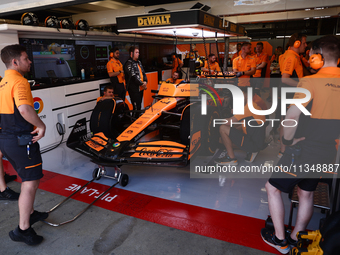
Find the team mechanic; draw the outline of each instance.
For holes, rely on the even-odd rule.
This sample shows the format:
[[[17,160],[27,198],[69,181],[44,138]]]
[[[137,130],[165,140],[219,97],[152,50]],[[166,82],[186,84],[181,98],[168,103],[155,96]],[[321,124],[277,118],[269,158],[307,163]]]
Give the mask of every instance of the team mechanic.
[[[293,246],[296,245],[296,233],[305,229],[313,214],[313,195],[321,175],[320,171],[312,172],[313,166],[320,164],[327,164],[331,170],[331,164],[335,157],[336,153],[335,141],[338,137],[340,132],[340,68],[337,68],[337,61],[340,56],[340,41],[334,36],[325,36],[314,41],[310,53],[311,59],[315,59],[315,66],[311,61],[311,67],[318,70],[317,74],[302,78],[297,86],[310,91],[311,95],[310,101],[304,104],[305,108],[311,102],[311,116],[304,121],[302,127],[300,121],[297,127],[284,127],[284,136],[281,138],[287,147],[286,152],[277,164],[286,166],[292,164],[298,167],[302,165],[304,169],[295,173],[287,173],[281,172],[273,174],[266,184],[266,188],[268,196],[268,203],[271,216],[274,224],[275,232],[265,229],[261,229],[261,236],[266,243],[274,247],[279,251],[284,254],[288,253]],[[298,187],[299,204],[295,228],[290,235],[285,236],[284,221],[284,204],[281,196],[281,192],[289,193],[297,183]],[[293,104],[288,110],[286,118],[298,120],[301,114],[300,110]],[[297,158],[292,154],[296,152],[296,146],[301,147],[301,155]],[[304,94],[296,93],[294,98],[305,98]]]
[[[281,74],[281,87],[297,87],[299,79],[301,79],[304,75],[302,62],[301,61],[300,54],[305,52],[307,36],[304,34],[298,33],[294,33],[290,38],[288,42],[289,48],[284,54],[279,62]],[[280,139],[280,150],[278,154],[279,159],[283,155],[285,151],[285,147]],[[282,118],[280,114],[281,110],[281,99],[278,103],[279,107],[277,109],[275,117],[276,119]],[[293,93],[288,93],[287,95],[288,99],[293,97]],[[281,126],[280,133],[280,138],[283,135]],[[274,126],[273,130],[276,130],[277,126]],[[279,95],[280,100],[282,95]]]
[[[114,93],[115,94],[119,97],[125,102],[126,91],[125,86],[125,79],[124,75],[123,66],[121,62],[119,61],[119,57],[120,53],[118,47],[114,47],[110,52],[110,57],[112,58],[108,61],[107,66],[107,71],[110,78],[111,83],[113,87]]]
[[[241,49],[241,54],[233,60],[233,72],[235,72],[237,77],[239,78],[238,82],[238,86],[242,87],[246,86],[250,86],[250,76],[255,74],[256,70],[256,65],[255,58],[254,58],[248,54],[251,52],[251,43],[247,42],[246,42],[242,44]]]
[[[37,141],[43,137],[45,133],[45,125],[38,116],[33,107],[33,100],[29,83],[22,75],[30,71],[31,62],[29,59],[25,48],[19,45],[11,45],[1,49],[1,59],[7,67],[5,75],[0,84],[0,105],[1,123],[2,131],[0,135],[0,149],[5,156],[22,179],[21,190],[18,203],[19,207],[19,226],[14,230],[9,232],[10,238],[14,241],[18,241],[23,242],[29,245],[36,245],[42,242],[43,237],[36,234],[31,226],[36,222],[47,218],[48,214],[35,211],[33,207],[36,192],[40,180],[43,176],[42,169],[42,162],[39,145]],[[27,141],[27,145],[19,146],[18,141],[19,136],[36,134]],[[33,126],[37,127],[33,130]]]

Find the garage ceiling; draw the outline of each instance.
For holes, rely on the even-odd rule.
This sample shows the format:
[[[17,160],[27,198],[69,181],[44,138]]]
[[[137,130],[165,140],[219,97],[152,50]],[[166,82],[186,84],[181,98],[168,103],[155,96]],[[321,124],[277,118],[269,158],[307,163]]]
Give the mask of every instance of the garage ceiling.
[[[249,37],[256,38],[274,38],[279,35],[289,35],[295,32],[302,32],[311,35],[340,33],[340,23],[338,19],[339,7],[333,4],[331,8],[320,10],[312,10],[315,12],[326,13],[321,15],[310,14],[315,18],[304,18],[308,13],[304,10],[292,11],[269,12],[255,13],[248,15],[224,15],[226,19],[236,23],[242,24],[246,28]],[[150,10],[150,6],[181,3],[189,1],[175,0],[126,0],[128,1],[112,0],[95,1],[89,0],[1,0],[0,5],[0,22],[5,23],[20,23],[21,16],[24,12],[33,11],[40,19],[41,24],[46,16],[55,16],[59,18],[63,18],[96,12],[106,12],[112,10],[124,9],[144,6],[149,8],[145,8]],[[220,0],[211,0],[210,2],[215,5]],[[290,0],[278,1],[281,5],[284,1],[287,4]],[[314,2],[312,0],[307,3]],[[204,3],[208,1],[200,1]],[[331,12],[331,16],[327,14]],[[195,4],[195,1],[190,2]],[[108,26],[113,24],[107,24]]]

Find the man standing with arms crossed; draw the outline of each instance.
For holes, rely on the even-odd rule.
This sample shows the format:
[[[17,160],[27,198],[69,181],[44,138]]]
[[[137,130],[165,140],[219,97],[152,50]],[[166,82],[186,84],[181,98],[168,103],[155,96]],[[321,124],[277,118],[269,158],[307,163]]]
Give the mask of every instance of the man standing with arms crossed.
[[[258,79],[254,79],[254,92],[260,96],[260,91],[263,85],[264,80],[264,76],[262,76],[262,73],[267,64],[268,60],[268,56],[266,52],[265,54],[263,51],[263,44],[262,42],[258,42],[256,46],[255,63],[256,61],[256,71],[254,75],[253,74],[253,78],[257,78]]]
[[[2,131],[0,137],[0,149],[12,165],[22,179],[21,192],[18,203],[19,207],[19,224],[17,228],[9,233],[10,237],[13,241],[18,241],[23,242],[29,245],[36,245],[42,242],[43,237],[36,234],[31,226],[36,222],[47,218],[48,214],[35,211],[33,207],[36,192],[38,188],[40,179],[43,177],[42,168],[42,162],[39,145],[37,141],[43,137],[45,133],[45,125],[38,116],[33,107],[33,98],[30,90],[30,86],[26,79],[22,76],[29,71],[32,63],[29,59],[25,48],[19,45],[11,45],[1,49],[1,58],[7,68],[5,75],[0,84],[0,103],[1,125]],[[23,140],[24,146],[19,146],[18,140],[24,136],[35,135],[26,142]]]
[[[318,70],[317,74],[305,77],[300,80],[298,87],[306,89],[310,92],[311,96],[308,102],[301,104],[305,107],[311,105],[310,117],[305,120],[303,124],[293,125],[294,121],[298,122],[302,111],[295,105],[291,105],[286,116],[287,125],[283,129],[282,141],[287,146],[286,150],[292,153],[285,153],[278,163],[277,166],[291,166],[303,171],[279,172],[273,173],[271,177],[265,185],[268,197],[268,204],[272,220],[275,228],[275,232],[264,228],[261,231],[261,236],[266,243],[275,248],[283,254],[287,254],[296,243],[297,238],[296,236],[297,232],[305,230],[313,214],[313,198],[314,192],[320,179],[326,171],[336,172],[335,167],[332,163],[336,155],[335,140],[339,137],[340,131],[340,68],[337,68],[337,60],[340,56],[340,41],[335,36],[331,35],[320,38],[313,42],[310,57],[320,61],[319,66],[315,66],[311,61],[311,67]],[[285,233],[284,224],[284,218],[285,212],[281,192],[289,193],[296,185],[298,185],[297,191],[299,198],[299,204],[296,221],[294,229],[290,235]],[[295,93],[294,98],[301,99],[307,96],[303,93]],[[293,157],[296,150],[295,143],[299,148],[301,153],[299,157]],[[325,167],[320,171],[313,171],[320,166]]]

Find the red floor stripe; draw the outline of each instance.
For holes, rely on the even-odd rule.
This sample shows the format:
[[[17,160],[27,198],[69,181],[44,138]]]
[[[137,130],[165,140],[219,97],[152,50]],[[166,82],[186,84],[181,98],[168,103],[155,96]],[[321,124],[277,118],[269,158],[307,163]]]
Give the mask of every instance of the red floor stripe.
[[[278,253],[275,249],[265,244],[260,236],[260,231],[264,226],[264,220],[219,211],[200,207],[164,199],[137,193],[122,189],[113,188],[110,192],[102,197],[95,205],[106,209],[141,219],[170,227],[205,236],[273,253]],[[52,172],[44,170],[44,176],[41,180],[39,187],[40,189],[64,196],[68,196],[78,188],[87,183],[87,181]],[[110,186],[103,185],[93,182],[81,192],[74,197],[75,200],[90,203]],[[7,173],[16,174],[9,162],[4,160],[4,167]],[[20,177],[16,180],[21,182]]]

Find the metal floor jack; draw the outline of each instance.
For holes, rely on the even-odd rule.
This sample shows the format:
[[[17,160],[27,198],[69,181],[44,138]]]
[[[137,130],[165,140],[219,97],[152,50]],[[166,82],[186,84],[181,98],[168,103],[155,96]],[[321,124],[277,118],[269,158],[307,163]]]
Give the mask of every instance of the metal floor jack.
[[[61,205],[87,186],[95,180],[99,180],[102,177],[108,178],[116,180],[116,182],[100,195],[91,203],[84,209],[79,213],[71,219],[60,223],[52,223],[45,220],[43,222],[51,226],[56,227],[70,223],[74,221],[82,215],[89,208],[97,201],[101,198],[109,191],[119,183],[122,187],[124,187],[128,184],[129,180],[129,178],[127,174],[123,174],[121,170],[118,166],[114,166],[115,173],[114,176],[107,175],[107,171],[105,169],[104,165],[98,165],[98,168],[95,168],[92,175],[93,179],[81,187],[66,198],[52,208],[46,213],[50,213],[49,214],[61,206]],[[110,166],[112,165],[108,165],[106,166]]]

